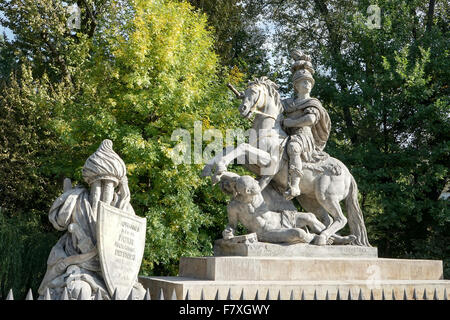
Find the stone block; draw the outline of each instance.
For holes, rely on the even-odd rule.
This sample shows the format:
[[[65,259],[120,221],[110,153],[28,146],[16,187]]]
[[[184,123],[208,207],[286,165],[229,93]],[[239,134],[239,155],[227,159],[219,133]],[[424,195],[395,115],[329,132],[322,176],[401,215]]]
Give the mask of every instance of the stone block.
[[[242,256],[255,257],[262,256],[285,257],[369,257],[374,258],[378,257],[377,248],[375,247],[370,247],[346,245],[318,246],[304,243],[294,244],[279,244],[262,242],[246,243],[221,239],[215,241],[214,250],[214,256]]]
[[[434,260],[417,260],[373,258],[309,258],[287,257],[181,257],[178,276],[205,280],[238,281],[242,280],[253,281],[317,281],[334,280],[338,281],[355,280],[365,280],[371,278],[379,280],[438,280],[443,279],[443,268],[442,261]]]

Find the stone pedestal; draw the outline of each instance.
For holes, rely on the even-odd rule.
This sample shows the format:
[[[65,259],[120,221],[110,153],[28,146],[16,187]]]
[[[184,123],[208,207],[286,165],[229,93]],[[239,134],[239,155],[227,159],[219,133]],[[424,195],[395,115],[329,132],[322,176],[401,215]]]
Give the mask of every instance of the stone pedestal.
[[[140,282],[150,290],[152,297],[156,298],[162,288],[165,297],[171,297],[175,293],[178,299],[185,299],[189,291],[189,299],[215,299],[218,294],[219,299],[240,299],[242,295],[246,299],[255,299],[257,292],[259,299],[314,299],[323,300],[327,298],[333,300],[337,298],[345,299],[349,296],[355,300],[361,294],[364,299],[389,299],[403,299],[406,293],[407,299],[423,299],[424,293],[431,300],[435,294],[440,300],[450,294],[450,281],[443,280],[443,261],[431,260],[389,259],[372,257],[371,248],[367,248],[367,257],[287,257],[237,256],[215,257],[184,257],[180,259],[179,277],[141,277]],[[329,246],[324,249],[335,255],[346,251],[337,246]],[[309,254],[313,253],[312,249],[304,246],[285,250],[303,250]],[[358,247],[349,247],[349,252],[354,249]]]
[[[183,257],[180,260],[179,273],[180,277],[204,280],[223,281],[332,281],[365,280],[373,279],[380,280],[443,280],[443,269],[441,261],[425,260],[392,259],[372,258],[315,258],[281,257]]]
[[[261,242],[247,243],[237,243],[221,239],[215,241],[214,250],[214,256],[235,256],[258,257],[301,257],[343,257],[378,258],[377,247],[367,247],[344,245],[322,246],[312,245],[303,243],[295,244],[278,244]]]

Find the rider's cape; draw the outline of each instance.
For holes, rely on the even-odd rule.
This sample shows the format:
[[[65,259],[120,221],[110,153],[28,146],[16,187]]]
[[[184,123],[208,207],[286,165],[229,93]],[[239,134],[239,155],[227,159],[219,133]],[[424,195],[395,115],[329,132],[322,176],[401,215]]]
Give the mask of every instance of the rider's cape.
[[[321,151],[325,148],[331,129],[331,121],[327,112],[318,99],[314,98],[309,98],[296,103],[294,99],[289,99],[285,100],[284,106],[286,113],[286,117],[290,118],[301,110],[302,114],[313,113],[316,115],[317,119],[316,123],[310,127],[317,147]]]

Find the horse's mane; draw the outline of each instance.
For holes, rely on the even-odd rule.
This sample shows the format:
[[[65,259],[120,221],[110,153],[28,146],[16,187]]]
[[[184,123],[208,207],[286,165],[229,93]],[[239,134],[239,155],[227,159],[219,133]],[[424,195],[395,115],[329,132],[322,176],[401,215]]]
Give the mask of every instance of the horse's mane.
[[[280,87],[275,83],[265,76],[257,78],[256,77],[253,81],[249,81],[248,86],[258,84],[266,85],[265,86],[269,94],[269,96],[273,97],[276,101],[280,100],[280,96],[277,89]]]
[[[274,101],[277,106],[281,111],[282,112],[284,108],[283,108],[279,92],[278,91],[279,86],[271,80],[265,76],[257,78],[256,77],[253,81],[249,81],[248,86],[260,84],[264,85],[266,89],[268,94]]]

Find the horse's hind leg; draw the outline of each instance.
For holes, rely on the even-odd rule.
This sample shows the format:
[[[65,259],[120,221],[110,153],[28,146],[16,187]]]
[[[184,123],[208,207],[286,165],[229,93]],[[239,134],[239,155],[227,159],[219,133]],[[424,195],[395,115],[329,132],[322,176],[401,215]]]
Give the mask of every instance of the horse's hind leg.
[[[332,224],[333,220],[328,213],[328,212],[316,199],[311,197],[307,197],[306,195],[300,195],[302,196],[296,198],[299,202],[302,207],[305,211],[314,213],[315,215],[319,220],[321,222],[326,226],[324,227],[328,227]]]
[[[319,203],[324,207],[333,218],[335,220],[326,229],[322,231],[318,240],[317,244],[321,245],[325,245],[327,242],[329,237],[334,234],[345,226],[347,222],[347,218],[344,215],[341,208],[338,199],[327,198],[323,199],[324,198],[318,198]]]

